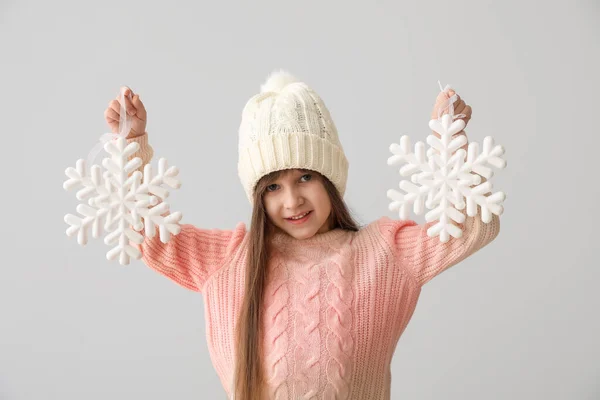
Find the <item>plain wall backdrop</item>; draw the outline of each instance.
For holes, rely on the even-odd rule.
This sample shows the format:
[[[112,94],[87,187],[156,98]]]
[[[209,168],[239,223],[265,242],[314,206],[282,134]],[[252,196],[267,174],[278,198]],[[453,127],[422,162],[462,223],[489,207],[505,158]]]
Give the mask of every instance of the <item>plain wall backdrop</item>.
[[[490,245],[424,286],[419,305],[394,354],[392,373],[392,399],[501,399],[600,400],[600,312],[598,245],[599,159],[599,58],[600,8],[597,1],[323,1],[100,1],[0,1],[0,109],[3,179],[0,284],[0,400],[217,399],[226,398],[207,351],[203,298],[172,283],[137,260],[126,267],[104,259],[108,247],[98,238],[83,248],[65,234],[64,214],[74,213],[78,200],[62,188],[65,169],[86,155],[105,131],[104,110],[124,84],[140,94],[147,108],[149,137],[155,150],[154,166],[161,156],[180,168],[183,186],[170,197],[171,209],[183,211],[183,221],[204,228],[232,229],[239,220],[249,224],[250,207],[237,176],[237,133],[243,106],[274,69],[285,68],[316,90],[330,109],[350,164],[346,201],[363,225],[390,213],[386,190],[397,187],[400,177],[387,163],[389,145],[408,133],[414,141],[426,139],[431,109],[441,84],[451,84],[474,110],[467,130],[468,140],[480,142],[489,135],[505,147],[508,167],[493,177],[494,189],[507,193],[499,237]]]

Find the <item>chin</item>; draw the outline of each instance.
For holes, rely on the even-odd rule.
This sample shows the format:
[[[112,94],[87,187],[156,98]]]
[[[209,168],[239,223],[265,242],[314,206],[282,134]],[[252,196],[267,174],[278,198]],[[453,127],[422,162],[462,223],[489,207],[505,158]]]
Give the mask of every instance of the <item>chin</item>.
[[[319,227],[307,226],[305,227],[293,229],[295,228],[291,227],[293,228],[285,227],[287,228],[282,230],[288,234],[296,239],[301,240],[309,238],[315,235],[319,231]]]
[[[282,231],[296,239],[301,240],[310,238],[317,234],[323,225],[326,221],[322,221],[313,213],[309,218],[309,220],[301,224],[295,225],[286,220],[280,220],[277,225]]]

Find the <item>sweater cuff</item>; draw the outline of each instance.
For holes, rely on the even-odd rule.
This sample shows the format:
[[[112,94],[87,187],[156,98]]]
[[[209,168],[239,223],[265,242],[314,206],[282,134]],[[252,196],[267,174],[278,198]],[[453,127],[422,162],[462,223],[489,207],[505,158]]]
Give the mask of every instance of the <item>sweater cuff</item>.
[[[148,137],[148,133],[145,132],[141,135],[136,137],[128,138],[127,141],[128,144],[132,142],[137,142],[140,146],[137,152],[136,152],[129,158],[132,159],[139,156],[142,160],[142,164],[140,168],[137,169],[143,172],[143,168],[146,164],[150,163],[153,157],[154,153],[152,146],[149,143]]]

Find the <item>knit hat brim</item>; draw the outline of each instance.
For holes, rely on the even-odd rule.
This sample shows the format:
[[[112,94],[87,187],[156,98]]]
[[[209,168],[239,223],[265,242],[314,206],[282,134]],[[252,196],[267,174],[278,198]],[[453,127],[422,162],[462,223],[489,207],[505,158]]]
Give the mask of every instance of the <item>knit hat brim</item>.
[[[349,163],[342,149],[330,142],[316,136],[300,132],[293,132],[279,135],[268,136],[254,142],[249,146],[240,150],[238,166],[238,173],[249,201],[252,205],[254,189],[260,178],[275,171],[289,169],[304,169],[317,171],[330,180],[343,198],[345,192]]]

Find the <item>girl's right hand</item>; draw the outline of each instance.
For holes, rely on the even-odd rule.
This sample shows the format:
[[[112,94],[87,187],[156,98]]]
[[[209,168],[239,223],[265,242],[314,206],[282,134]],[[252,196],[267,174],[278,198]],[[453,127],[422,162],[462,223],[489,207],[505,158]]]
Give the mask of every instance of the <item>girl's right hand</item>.
[[[124,95],[126,110],[131,119],[131,129],[126,138],[131,138],[143,135],[145,133],[147,114],[144,106],[140,99],[138,94],[134,95],[132,90],[126,86],[121,87],[121,92],[124,91]],[[105,118],[113,134],[119,132],[120,107],[120,94],[115,99],[110,101],[109,105],[104,113]],[[130,99],[129,95],[133,95],[134,96]]]

